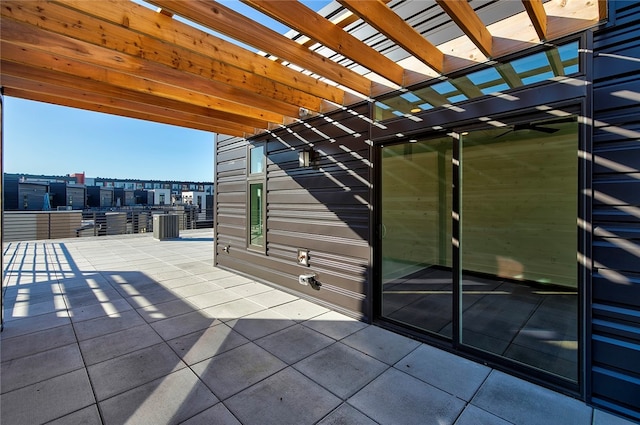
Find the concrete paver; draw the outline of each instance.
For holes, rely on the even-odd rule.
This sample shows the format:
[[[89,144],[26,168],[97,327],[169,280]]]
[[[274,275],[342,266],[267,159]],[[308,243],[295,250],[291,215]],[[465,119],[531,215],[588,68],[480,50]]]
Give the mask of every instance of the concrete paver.
[[[14,425],[53,424],[218,424],[227,425],[384,424],[527,425],[531,424],[630,425],[629,421],[586,405],[579,401],[383,329],[353,319],[303,299],[211,265],[213,245],[211,230],[183,231],[181,239],[157,242],[148,234],[5,244],[5,329],[0,336],[2,386],[0,422]]]

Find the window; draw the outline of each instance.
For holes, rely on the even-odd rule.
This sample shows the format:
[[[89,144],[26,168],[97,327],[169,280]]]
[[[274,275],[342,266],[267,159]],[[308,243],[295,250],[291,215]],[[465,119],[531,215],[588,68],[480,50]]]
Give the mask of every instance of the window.
[[[264,199],[263,188],[263,183],[253,183],[249,185],[249,245],[256,247],[263,247],[264,243],[263,197]]]
[[[266,143],[258,143],[260,144],[249,145],[247,149],[247,247],[251,249],[266,251],[266,246],[265,242],[266,236]]]
[[[265,162],[265,145],[257,145],[249,149],[249,175],[264,174]]]

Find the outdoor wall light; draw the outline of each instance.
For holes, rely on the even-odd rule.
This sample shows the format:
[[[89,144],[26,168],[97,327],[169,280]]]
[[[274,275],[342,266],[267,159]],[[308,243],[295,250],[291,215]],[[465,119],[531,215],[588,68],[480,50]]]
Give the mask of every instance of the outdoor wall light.
[[[304,168],[313,166],[315,161],[315,153],[313,149],[311,148],[307,148],[299,152],[299,166]]]

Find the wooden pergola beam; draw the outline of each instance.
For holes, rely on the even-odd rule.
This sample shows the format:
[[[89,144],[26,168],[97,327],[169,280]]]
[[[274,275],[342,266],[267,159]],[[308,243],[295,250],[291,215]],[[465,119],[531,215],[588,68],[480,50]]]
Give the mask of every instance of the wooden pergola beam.
[[[189,1],[173,0],[148,0],[155,5],[170,10],[174,13],[199,24],[292,63],[364,95],[370,96],[372,81],[349,69],[344,67],[280,34],[214,1],[196,0]]]
[[[493,57],[493,38],[487,28],[470,5],[466,0],[435,0],[436,2],[469,38],[487,58]]]
[[[231,87],[265,97],[273,106],[280,102],[294,105],[289,111],[296,111],[302,107],[315,112],[320,111],[321,99],[285,85],[222,63],[185,49],[139,33],[134,33],[129,29],[96,19],[89,19],[82,13],[42,1],[33,1],[25,2],[7,1],[3,3],[11,9],[10,13],[6,7],[2,9],[2,17],[27,24],[34,25],[46,30],[103,48],[109,49],[122,54],[123,65],[136,66],[142,69],[152,68],[158,70],[157,64],[164,65],[172,69],[197,76],[197,80],[204,79],[211,81],[211,87],[224,92]],[[64,25],[65,22],[83,22],[83,26]],[[286,108],[278,109],[273,111],[287,115]],[[137,40],[133,43],[122,42],[123,40]],[[239,101],[231,96],[230,100]],[[111,67],[115,64],[104,64]],[[155,63],[148,63],[151,59]]]
[[[521,0],[536,32],[538,37],[541,41],[545,41],[547,37],[547,17],[542,0]]]
[[[146,95],[133,92],[128,93],[117,87],[104,87],[104,85],[85,81],[58,73],[45,73],[37,69],[21,67],[11,62],[1,61],[3,71],[0,82],[4,88],[21,89],[26,92],[42,94],[50,99],[56,98],[66,106],[84,109],[86,105],[96,105],[90,109],[105,112],[104,108],[111,107],[118,110],[158,117],[176,123],[183,121],[191,126],[198,125],[202,129],[206,127],[229,130],[235,134],[255,133],[255,127],[238,122],[243,117],[236,116],[234,120],[211,116],[205,108],[200,108],[178,102],[165,102],[151,103],[155,98],[151,95]],[[259,128],[266,128],[269,124],[261,121]]]
[[[177,46],[223,64],[227,64],[244,71],[249,80],[257,76],[286,85],[300,91],[342,105],[344,102],[345,92],[339,88],[285,66],[213,35],[207,33],[175,19],[171,19],[132,2],[119,2],[75,0],[60,0],[56,2],[65,7],[127,29],[133,32],[132,36],[138,33],[150,38],[160,40],[168,44]]]
[[[295,106],[243,92],[234,91],[225,86],[217,87],[210,81],[196,77],[185,78],[183,73],[146,61],[115,55],[109,50],[92,46],[51,33],[44,35],[33,27],[5,19],[2,30],[2,57],[13,62],[27,64],[39,64],[42,68],[65,72],[117,86],[182,101],[186,101],[202,106],[277,123],[283,122],[284,115],[297,116],[299,109]]]
[[[602,21],[608,19],[608,0],[598,0],[598,10],[599,20]]]
[[[22,87],[18,88],[9,86],[4,89],[6,95],[18,98],[73,108],[119,116],[175,126],[238,137],[247,137],[246,133],[237,131],[229,127],[220,127],[203,124],[187,120],[173,118],[134,110],[117,108],[110,105],[105,105],[75,100],[71,100],[67,98],[48,94],[41,92],[32,92]]]
[[[398,85],[403,85],[404,69],[396,63],[361,41],[298,1],[243,0],[241,1],[246,4],[304,35],[331,49],[337,53],[346,57],[358,63],[362,66]]]

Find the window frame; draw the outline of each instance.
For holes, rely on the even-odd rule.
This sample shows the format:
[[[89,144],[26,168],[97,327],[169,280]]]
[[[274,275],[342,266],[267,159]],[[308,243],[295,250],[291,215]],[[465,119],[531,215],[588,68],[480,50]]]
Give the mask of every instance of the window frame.
[[[266,200],[267,190],[267,182],[266,173],[268,151],[266,142],[260,142],[258,143],[251,143],[247,145],[246,154],[246,204],[245,208],[246,214],[246,227],[245,231],[246,239],[246,249],[255,252],[266,254],[267,246],[267,204]],[[252,205],[251,186],[261,184],[262,188],[260,211],[260,218],[262,225],[262,245],[255,245],[251,243],[251,229]],[[252,163],[252,152],[257,149],[262,149],[263,153],[261,160],[261,171],[252,173],[251,167]]]

